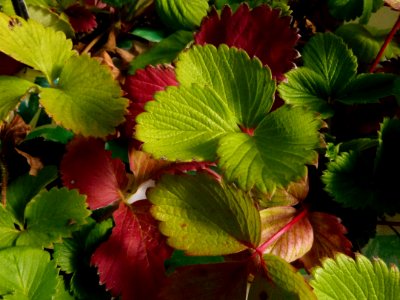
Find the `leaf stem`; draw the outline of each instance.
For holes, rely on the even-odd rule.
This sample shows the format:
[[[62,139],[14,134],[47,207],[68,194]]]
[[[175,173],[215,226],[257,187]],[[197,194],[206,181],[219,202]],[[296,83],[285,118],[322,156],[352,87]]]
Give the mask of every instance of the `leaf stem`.
[[[1,201],[4,207],[6,206],[7,200],[6,194],[7,194],[8,175],[8,172],[6,164],[4,160],[4,158],[1,154],[0,159],[0,167],[2,179],[1,180]]]
[[[280,238],[283,234],[287,232],[297,223],[304,218],[308,214],[308,210],[307,209],[303,209],[302,211],[289,222],[272,236],[271,238],[266,241],[257,248],[257,252],[265,253],[263,252],[273,243]]]
[[[400,14],[396,22],[387,36],[382,46],[373,63],[369,71],[371,73],[373,73],[376,67],[380,61],[386,49],[390,43],[396,33],[400,27]]]
[[[27,20],[29,19],[29,15],[27,9],[26,4],[24,0],[11,0],[14,10],[16,14],[17,15]]]

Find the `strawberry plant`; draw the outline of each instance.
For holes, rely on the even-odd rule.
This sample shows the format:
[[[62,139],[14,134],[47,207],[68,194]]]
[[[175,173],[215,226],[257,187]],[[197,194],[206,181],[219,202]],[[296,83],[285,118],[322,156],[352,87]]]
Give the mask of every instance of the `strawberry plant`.
[[[200,0],[83,0],[0,0],[0,159],[1,181],[0,230],[0,299],[254,299],[396,299],[400,293],[399,253],[400,245],[399,223],[400,199],[397,192],[400,144],[399,9],[398,1]]]

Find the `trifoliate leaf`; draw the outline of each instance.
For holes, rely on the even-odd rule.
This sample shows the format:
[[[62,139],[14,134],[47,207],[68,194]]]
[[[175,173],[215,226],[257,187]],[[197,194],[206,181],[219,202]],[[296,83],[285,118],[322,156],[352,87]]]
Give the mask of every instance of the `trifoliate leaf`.
[[[58,279],[58,272],[53,261],[50,261],[50,256],[47,252],[37,249],[26,247],[11,247],[0,251],[0,297],[9,300],[20,300],[24,299],[35,300],[52,300],[59,282]]]
[[[149,200],[155,205],[152,209],[153,216],[161,222],[160,229],[162,233],[168,237],[168,243],[174,248],[183,250],[190,255],[221,255],[235,253],[250,247],[257,247],[260,240],[260,216],[249,195],[242,191],[226,185],[222,185],[209,176],[202,174],[194,176],[177,176],[165,175],[157,185],[148,195]]]
[[[81,195],[75,190],[68,190],[65,188],[60,189],[54,188],[49,191],[42,191],[29,202],[25,210],[25,219],[26,227],[21,229],[20,235],[15,243],[18,245],[28,245],[42,247],[51,247],[52,243],[60,240],[60,238],[69,236],[79,226],[86,223],[86,218],[90,215],[90,211],[86,207],[85,197]]]
[[[224,263],[218,263],[203,265],[186,266],[177,269],[166,281],[163,285],[159,299],[168,300],[166,299],[183,300],[191,300],[240,299],[246,299],[246,289],[248,272],[246,263],[240,262],[228,262]]]
[[[124,164],[121,160],[111,158],[111,152],[104,150],[104,142],[100,140],[92,138],[81,138],[77,137],[67,145],[67,152],[62,161],[60,167],[64,186],[71,189],[75,188],[79,189],[80,193],[87,195],[87,201],[90,208],[95,209],[101,208],[111,204],[121,198],[122,194],[121,190],[125,188],[128,182]]]
[[[30,92],[35,91],[37,85],[33,83],[26,80],[11,76],[0,76],[0,122],[5,119],[10,112],[18,105],[22,97]]]
[[[364,26],[360,24],[352,24],[345,24],[338,28],[335,33],[342,38],[349,46],[357,57],[360,62],[367,63],[371,63],[377,55],[385,39],[388,34],[387,30],[382,31],[368,26]],[[393,40],[389,44],[384,53],[381,60],[388,59],[395,57],[400,55],[400,48],[398,44]]]
[[[348,21],[356,18],[361,16],[360,21],[362,23],[367,23],[370,17],[372,12],[374,12],[380,8],[383,4],[383,0],[329,0],[328,5],[330,12],[335,18]]]
[[[292,207],[274,207],[260,211],[262,228],[261,239],[261,243],[267,242],[269,246],[262,251],[265,253],[273,254],[282,258],[289,262],[292,262],[301,257],[311,249],[313,242],[313,230],[306,214],[299,220],[294,223],[288,230],[281,234],[279,234],[280,230],[293,222],[296,215],[296,209]]]
[[[351,250],[353,244],[344,236],[347,232],[346,228],[341,224],[341,220],[335,216],[320,212],[309,212],[308,218],[311,224],[314,234],[314,241],[311,250],[309,251],[300,259],[308,270],[318,265],[321,265],[323,259],[327,257],[334,258],[336,253],[343,253],[349,255],[353,254]]]
[[[74,134],[70,131],[60,126],[54,125],[43,125],[38,127],[37,127],[31,131],[29,133],[25,139],[25,141],[41,137],[42,138],[46,140],[60,143],[65,144],[67,144],[74,136]]]
[[[310,283],[313,287],[318,299],[378,299],[393,300],[397,299],[400,292],[400,274],[398,268],[394,266],[388,267],[381,259],[374,259],[372,263],[364,256],[356,254],[356,260],[342,254],[338,254],[335,260],[331,259],[326,259],[321,267],[313,270],[314,279]]]
[[[214,9],[211,13],[210,16],[204,19],[199,32],[195,35],[195,42],[200,45],[211,44],[218,46],[221,44],[226,44],[231,47],[236,47],[245,50],[250,57],[258,57],[262,63],[270,68],[274,77],[280,79],[284,78],[283,74],[294,67],[294,59],[299,56],[294,47],[299,37],[295,29],[290,27],[291,17],[281,17],[279,9],[272,9],[266,5],[259,6],[251,10],[247,4],[241,4],[234,14],[229,6],[223,8],[220,17]]]
[[[209,5],[207,0],[191,0],[190,2],[186,0],[155,0],[157,12],[163,22],[169,27],[175,30],[184,29],[191,31],[199,25],[204,16],[206,16]]]
[[[178,82],[183,86],[189,87],[194,83],[212,88],[218,95],[222,101],[226,103],[230,110],[236,117],[240,125],[246,128],[254,128],[271,108],[273,103],[275,88],[275,82],[272,80],[270,70],[263,67],[258,59],[250,59],[248,55],[243,51],[222,45],[217,48],[211,45],[204,46],[195,46],[190,50],[180,55],[177,64],[176,71]]]
[[[24,213],[26,206],[31,199],[39,193],[39,191],[46,187],[46,186],[57,178],[58,174],[57,168],[54,166],[47,166],[40,170],[36,176],[32,176],[28,174],[23,175],[17,178],[17,179],[10,183],[7,189],[7,204],[6,208],[15,218],[19,222],[22,227],[24,223]]]
[[[172,251],[165,243],[165,240],[160,233],[157,227],[157,223],[150,215],[149,211],[151,204],[147,201],[137,201],[130,207],[122,203],[113,215],[116,224],[109,239],[97,248],[90,262],[97,267],[100,278],[100,282],[105,284],[108,290],[115,296],[122,295],[122,299],[155,299],[160,287],[161,282],[165,279],[164,261],[169,257]]]
[[[157,158],[166,158],[170,160],[192,161],[193,160],[206,160],[211,161],[215,160],[216,156],[217,145],[220,137],[229,132],[239,131],[235,117],[231,114],[225,101],[221,99],[217,93],[209,87],[193,84],[191,88],[183,87],[169,87],[165,91],[155,94],[156,101],[148,102],[145,108],[147,112],[141,114],[137,117],[136,138],[139,140],[144,141],[143,150],[152,154]]]
[[[55,30],[51,28],[46,28],[42,25],[31,19],[26,21],[18,17],[9,17],[0,12],[0,39],[2,42],[0,46],[0,51],[5,53],[17,60],[35,69],[43,72],[46,76],[48,81],[51,82],[58,78],[65,63],[74,53],[72,50],[72,41],[66,39],[64,33]]]
[[[268,254],[263,256],[264,261],[266,265],[266,270],[267,272],[266,277],[256,276],[250,288],[248,299],[250,300],[263,299],[308,300],[314,300],[316,298],[311,288],[300,274],[296,272],[292,266],[281,258],[280,257]]]
[[[149,65],[155,65],[163,63],[171,63],[178,55],[193,39],[193,33],[188,31],[180,30],[167,37],[147,51],[139,55],[130,63],[130,67],[129,72],[133,75],[137,70],[142,69]]]
[[[117,125],[121,123],[124,119],[125,110],[128,104],[127,99],[121,98],[121,91],[117,83],[113,80],[110,72],[95,60],[86,55],[76,57],[72,57],[66,62],[62,71],[56,88],[47,88],[42,90],[40,94],[40,101],[49,115],[53,117],[55,121],[60,123],[65,127],[72,130],[75,133],[80,133],[86,136],[93,136],[102,137],[114,132]]]
[[[220,158],[219,164],[228,180],[237,182],[240,188],[249,190],[255,187],[265,193],[273,193],[276,187],[285,187],[292,181],[296,181],[306,175],[306,164],[314,164],[317,160],[318,154],[313,150],[321,146],[320,136],[317,130],[321,127],[321,121],[312,113],[302,108],[284,106],[267,115],[255,130],[253,136],[243,133],[234,133],[228,134],[221,138],[217,153]]]

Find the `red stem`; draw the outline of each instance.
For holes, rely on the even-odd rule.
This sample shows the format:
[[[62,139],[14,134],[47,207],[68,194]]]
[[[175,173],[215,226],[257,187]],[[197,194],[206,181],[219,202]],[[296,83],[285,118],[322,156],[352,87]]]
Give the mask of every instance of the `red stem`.
[[[382,56],[387,47],[400,27],[400,14],[396,22],[392,28],[390,32],[387,36],[384,42],[372,65],[370,69],[370,73],[373,73],[376,67],[380,61]]]
[[[268,240],[258,247],[257,250],[258,253],[264,253],[265,250],[285,233],[291,229],[291,228],[308,214],[308,210],[307,209],[303,209],[300,213],[289,222],[277,232]]]

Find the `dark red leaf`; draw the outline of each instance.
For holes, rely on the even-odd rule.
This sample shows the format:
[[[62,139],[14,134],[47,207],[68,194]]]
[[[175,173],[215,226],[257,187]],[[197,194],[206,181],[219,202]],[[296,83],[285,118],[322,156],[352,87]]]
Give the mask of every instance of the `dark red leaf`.
[[[123,162],[118,159],[112,159],[111,152],[105,150],[103,141],[92,138],[85,138],[79,137],[70,142],[67,147],[67,151],[61,163],[61,171],[63,184],[70,189],[77,188],[82,194],[86,194],[89,207],[93,209],[104,207],[113,203],[121,198],[121,192],[126,186],[128,182]]]
[[[68,17],[71,24],[75,32],[83,32],[88,33],[92,31],[97,27],[97,23],[95,15],[89,10],[85,7],[78,4],[72,4],[74,5],[69,6],[64,12]]]
[[[248,53],[250,57],[258,57],[264,65],[268,65],[272,72],[273,76],[279,80],[285,79],[283,74],[294,67],[293,60],[298,57],[298,53],[294,47],[299,38],[296,30],[290,27],[291,17],[280,17],[280,10],[276,9],[272,9],[266,5],[259,6],[251,10],[247,4],[242,4],[233,15],[231,8],[227,6],[224,7],[220,17],[215,9],[213,10],[208,17],[204,19],[199,31],[195,36],[195,42],[200,45],[211,44],[217,46],[223,43],[229,46],[239,48],[244,50]]]
[[[5,54],[1,52],[0,53],[0,75],[12,75],[16,73],[21,69],[22,69],[23,66],[24,65],[10,57]]]
[[[149,211],[151,204],[147,201],[142,200],[135,203],[130,207],[123,203],[121,203],[118,209],[114,213],[115,226],[109,239],[98,248],[92,256],[91,263],[97,266],[100,277],[100,282],[105,284],[107,289],[115,296],[122,295],[122,299],[130,300],[139,299],[155,299],[160,289],[161,283],[165,278],[164,261],[171,256],[171,249],[165,244],[165,239],[158,230],[157,223],[151,216]]]
[[[217,299],[221,300],[242,299],[246,299],[246,291],[248,272],[246,262],[226,262],[224,263],[201,265],[187,266],[177,269],[165,282],[160,298],[167,300],[213,300]]]
[[[309,220],[313,228],[314,234],[314,242],[310,251],[300,259],[306,268],[308,269],[321,264],[321,259],[327,257],[334,258],[335,253],[340,252],[351,256],[353,255],[351,251],[352,245],[350,241],[344,236],[347,232],[346,228],[341,223],[340,219],[332,215],[320,212],[309,213]]]
[[[149,66],[144,69],[137,70],[135,74],[127,76],[125,83],[123,88],[127,94],[127,96],[130,100],[130,104],[128,108],[128,113],[126,116],[125,126],[123,130],[123,134],[128,137],[132,137],[135,124],[135,117],[144,111],[144,105],[149,101],[153,100],[155,93],[163,90],[168,86],[178,86],[174,69],[170,67],[160,66],[155,67],[153,66]]]

